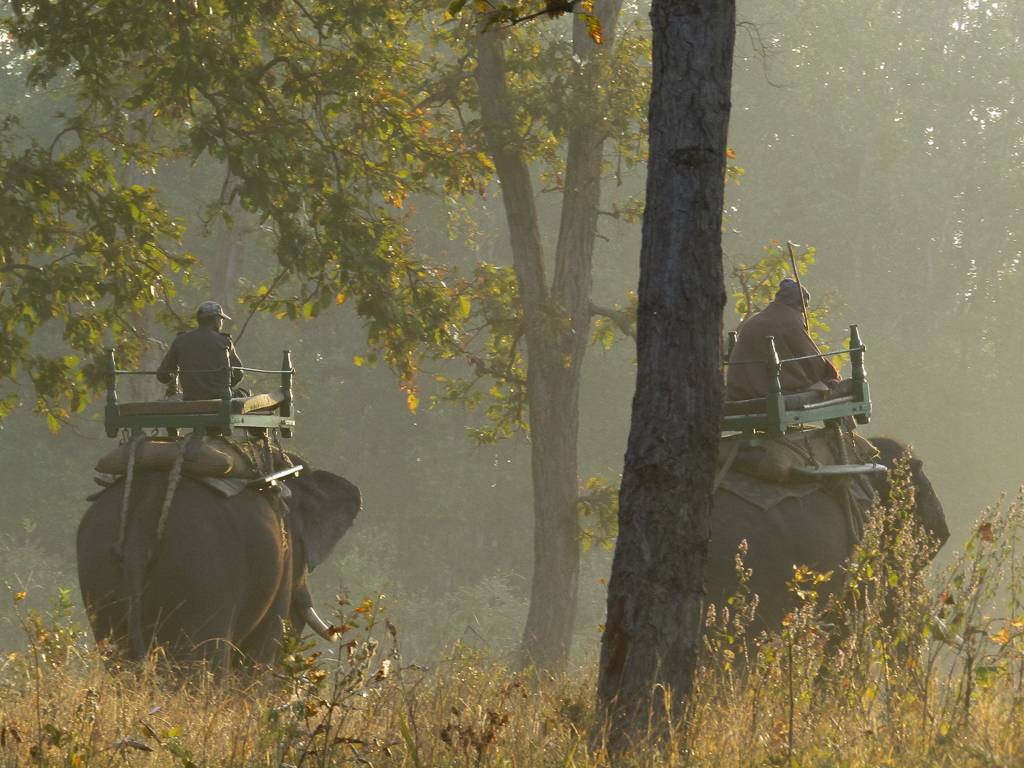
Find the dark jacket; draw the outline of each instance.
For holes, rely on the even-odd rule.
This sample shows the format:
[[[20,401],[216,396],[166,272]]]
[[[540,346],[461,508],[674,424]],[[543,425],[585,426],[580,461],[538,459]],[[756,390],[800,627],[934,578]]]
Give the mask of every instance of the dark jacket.
[[[774,301],[763,310],[747,319],[742,326],[727,369],[726,396],[730,401],[764,397],[767,391],[764,358],[764,338],[772,335],[779,360],[819,355],[819,350],[805,328],[800,309]],[[841,379],[834,365],[826,357],[811,357],[810,359],[781,364],[780,381],[783,395],[806,391],[819,382],[831,387]]]
[[[244,376],[241,365],[230,338],[207,326],[200,326],[194,330],[180,334],[176,337],[158,369],[157,378],[164,383],[170,383],[180,370],[180,383],[184,400],[220,399],[225,382],[224,373],[227,349],[230,356],[231,371],[231,387],[236,386]]]

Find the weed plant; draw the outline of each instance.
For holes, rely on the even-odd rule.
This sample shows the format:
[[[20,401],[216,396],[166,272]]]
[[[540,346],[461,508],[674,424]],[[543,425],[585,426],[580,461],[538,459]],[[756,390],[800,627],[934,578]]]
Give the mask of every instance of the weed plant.
[[[109,649],[91,643],[76,624],[68,593],[61,593],[47,612],[27,608],[22,592],[11,591],[23,648],[0,660],[0,766],[260,766],[294,768],[348,764],[380,768],[456,768],[482,766],[618,767],[623,766],[1014,766],[1024,764],[1024,568],[1019,560],[1024,494],[985,511],[948,569],[936,578],[927,573],[931,545],[913,523],[911,485],[901,482],[890,507],[871,516],[846,574],[846,590],[824,606],[816,595],[826,576],[798,568],[791,583],[795,607],[778,633],[753,636],[749,629],[757,600],[743,589],[728,605],[709,610],[705,653],[694,700],[667,738],[637,734],[629,753],[612,757],[604,752],[594,705],[596,668],[592,665],[560,678],[517,671],[457,642],[428,668],[403,662],[399,629],[389,620],[380,595],[352,604],[340,600],[334,620],[342,639],[328,648],[297,640],[284,647],[282,663],[272,669],[242,670],[230,679],[216,681],[201,668],[174,678],[158,653],[141,665],[124,666]]]

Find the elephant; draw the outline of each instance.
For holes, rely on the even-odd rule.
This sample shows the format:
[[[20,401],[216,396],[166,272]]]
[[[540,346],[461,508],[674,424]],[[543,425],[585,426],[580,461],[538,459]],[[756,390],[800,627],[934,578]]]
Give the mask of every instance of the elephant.
[[[777,632],[794,605],[794,599],[786,585],[793,580],[793,566],[805,565],[819,573],[832,572],[832,577],[818,589],[821,604],[843,587],[843,569],[855,546],[844,504],[821,487],[806,486],[802,496],[787,489],[761,484],[751,478],[747,494],[741,484],[736,487],[743,495],[719,486],[714,495],[711,518],[711,535],[705,567],[706,584],[705,605],[713,604],[720,609],[740,588],[735,557],[742,541],[748,544],[743,567],[750,569],[749,592],[758,599],[750,634],[756,635],[762,630]],[[910,478],[914,489],[916,518],[928,534],[934,555],[948,538],[949,533],[942,506],[918,459],[909,457]],[[906,446],[892,438],[873,438],[869,441],[879,453],[875,461],[891,468],[906,453]],[[869,474],[872,489],[884,504],[890,501],[889,475]],[[749,499],[760,493],[765,495],[760,506]]]
[[[77,558],[80,587],[96,640],[116,643],[128,659],[144,659],[151,647],[166,644],[168,657],[174,664],[205,660],[213,669],[224,673],[234,661],[270,665],[277,657],[286,619],[297,634],[306,625],[328,638],[331,630],[316,614],[305,576],[330,554],[338,540],[350,527],[361,508],[360,492],[354,484],[336,474],[305,468],[284,483],[287,490],[246,488],[228,497],[200,479],[182,475],[164,515],[169,473],[165,471],[143,471],[133,474],[126,516],[121,522],[126,482],[122,479],[100,493],[84,515],[77,532]],[[276,495],[285,496],[286,507]]]

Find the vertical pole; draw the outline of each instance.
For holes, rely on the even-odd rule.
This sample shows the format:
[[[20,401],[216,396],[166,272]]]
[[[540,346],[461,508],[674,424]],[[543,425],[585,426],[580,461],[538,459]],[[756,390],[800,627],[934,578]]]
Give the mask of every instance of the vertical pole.
[[[280,408],[280,414],[282,418],[291,418],[293,414],[293,382],[294,372],[291,355],[289,350],[284,350],[283,355],[281,379],[284,398]],[[292,436],[292,429],[287,427],[282,427],[281,431],[282,437],[289,438]]]
[[[853,379],[852,393],[855,401],[869,403],[869,396],[864,359],[864,352],[857,325],[850,325],[850,332],[849,347],[851,351],[851,360],[853,371]],[[860,424],[868,424],[871,417],[869,413],[855,415],[855,420]]]
[[[106,373],[107,393],[105,411],[105,428],[107,436],[112,438],[117,436],[117,426],[116,422],[119,417],[119,410],[116,391],[116,365],[114,352],[112,348],[107,350]]]
[[[219,411],[219,417],[221,424],[221,433],[226,436],[232,435],[231,424],[232,405],[231,398],[231,372],[230,348],[225,348],[225,355],[224,360],[225,364],[221,395],[221,401]]]
[[[784,398],[781,391],[780,374],[780,363],[774,343],[774,336],[766,336],[764,344],[766,384],[766,414],[768,419],[767,430],[771,436],[781,436],[785,430],[783,423],[785,412]]]

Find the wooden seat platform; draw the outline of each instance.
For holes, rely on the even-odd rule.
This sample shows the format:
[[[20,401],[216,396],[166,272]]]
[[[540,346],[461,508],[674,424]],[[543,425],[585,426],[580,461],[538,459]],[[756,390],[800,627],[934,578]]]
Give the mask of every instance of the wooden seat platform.
[[[201,414],[219,414],[222,400],[196,400],[190,401],[174,400],[123,403],[119,407],[119,415],[124,416],[196,415]],[[246,397],[230,398],[232,414],[239,415],[275,408],[285,401],[285,395],[282,388],[278,388],[272,392]]]

